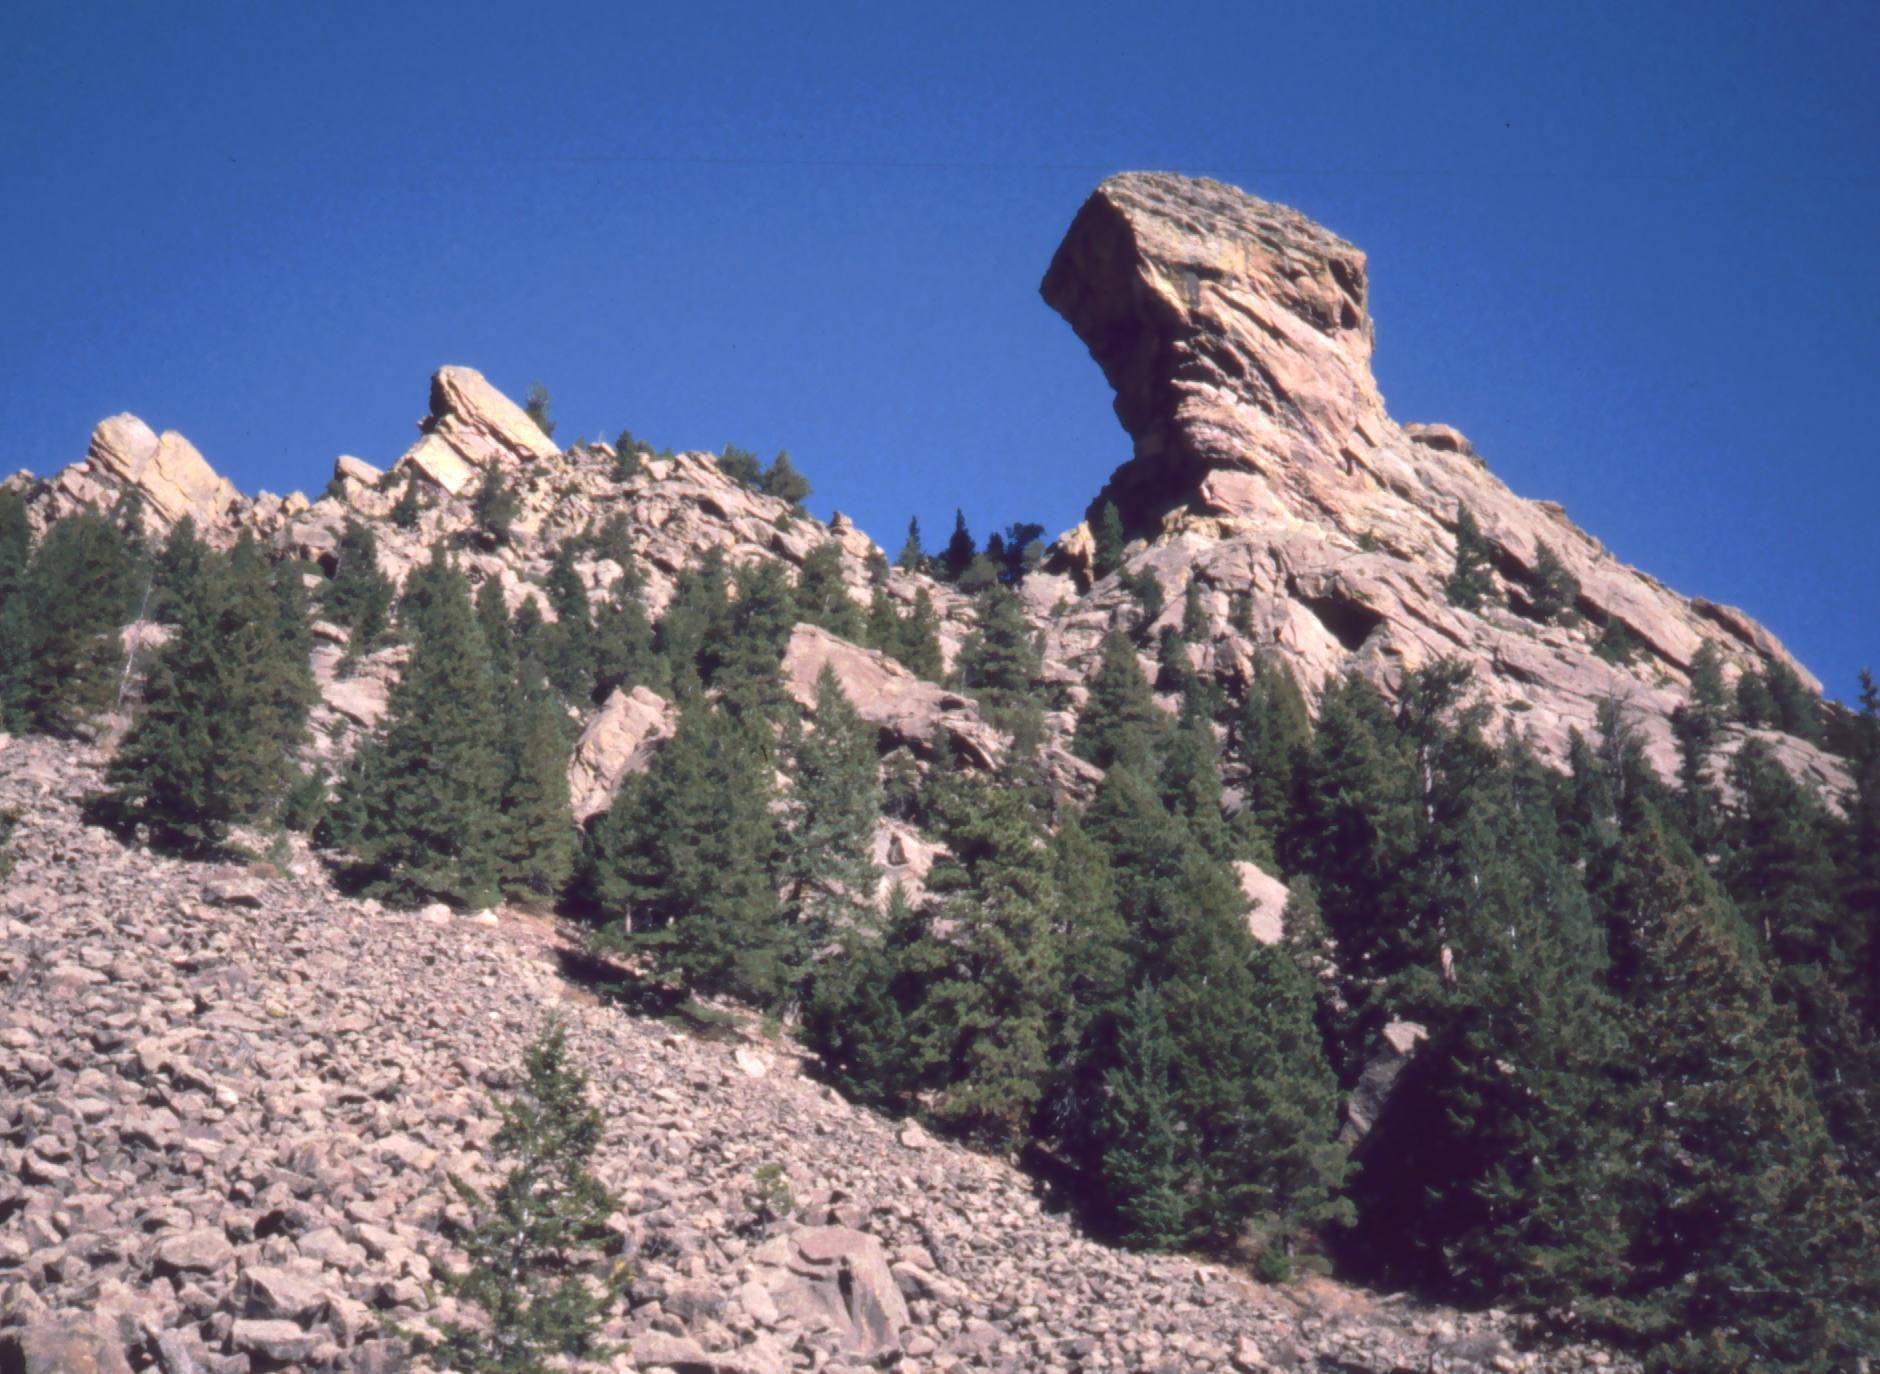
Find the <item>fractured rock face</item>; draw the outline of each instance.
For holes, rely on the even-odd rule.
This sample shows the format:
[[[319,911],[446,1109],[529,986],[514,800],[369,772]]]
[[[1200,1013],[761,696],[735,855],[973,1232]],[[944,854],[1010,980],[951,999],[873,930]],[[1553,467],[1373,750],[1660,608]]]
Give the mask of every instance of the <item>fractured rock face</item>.
[[[669,702],[641,685],[627,692],[616,689],[582,733],[576,745],[568,769],[569,792],[576,821],[584,821],[608,808],[621,782],[628,774],[644,770],[658,746],[676,727],[677,712]]]
[[[1591,734],[1599,703],[1614,697],[1637,717],[1660,769],[1673,765],[1666,717],[1685,694],[1688,667],[1700,644],[1714,642],[1737,674],[1780,661],[1816,685],[1768,632],[1737,610],[1684,598],[1615,558],[1553,503],[1521,499],[1491,474],[1466,437],[1448,425],[1399,425],[1387,415],[1370,369],[1373,340],[1364,254],[1296,213],[1217,182],[1134,172],[1102,182],[1077,215],[1042,282],[1042,296],[1074,327],[1116,391],[1116,413],[1134,441],[1134,457],[1115,472],[1101,498],[1115,502],[1136,545],[1129,567],[1156,572],[1174,609],[1188,580],[1199,581],[1212,633],[1201,654],[1217,677],[1240,677],[1258,652],[1280,653],[1313,695],[1327,678],[1355,668],[1392,693],[1406,672],[1448,655],[1474,664],[1478,692],[1504,722],[1530,735],[1544,757],[1563,759],[1572,727]],[[1047,656],[1083,674],[1106,628],[1125,617],[1127,597],[1112,577],[1047,621]],[[1459,511],[1473,512],[1489,544],[1496,594],[1478,613],[1449,605],[1442,586],[1454,565]],[[1581,586],[1570,624],[1542,624],[1533,614],[1530,581],[1545,543]],[[1645,648],[1636,663],[1615,665],[1594,653],[1604,627],[1616,622]],[[1087,529],[1061,540],[1057,566],[1090,575]]]
[[[85,460],[65,468],[41,485],[15,478],[24,491],[32,520],[41,527],[81,510],[105,511],[132,494],[142,501],[145,531],[161,537],[185,517],[193,518],[202,536],[217,544],[232,541],[238,518],[249,504],[238,490],[217,472],[185,437],[171,430],[159,435],[137,416],[126,413],[108,417],[94,428]]]

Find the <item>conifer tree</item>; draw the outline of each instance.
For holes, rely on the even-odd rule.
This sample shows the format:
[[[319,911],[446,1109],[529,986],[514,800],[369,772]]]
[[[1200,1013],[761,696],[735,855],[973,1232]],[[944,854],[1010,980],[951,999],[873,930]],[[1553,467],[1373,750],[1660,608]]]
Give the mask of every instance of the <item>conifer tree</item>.
[[[88,512],[66,516],[52,525],[34,551],[9,605],[17,656],[7,678],[7,698],[0,706],[6,727],[69,737],[114,701],[126,661],[119,631],[135,610],[136,582],[130,553],[118,528],[106,518]]]
[[[1580,583],[1567,569],[1554,548],[1542,540],[1537,544],[1534,567],[1528,581],[1530,610],[1533,616],[1543,624],[1567,624],[1577,619],[1576,605],[1581,591]]]
[[[956,522],[954,530],[940,557],[938,573],[948,580],[957,581],[965,574],[977,555],[977,543],[967,527],[962,510],[956,510]]]
[[[1237,768],[1244,802],[1236,826],[1250,857],[1273,863],[1291,815],[1295,772],[1311,741],[1311,728],[1304,700],[1290,669],[1280,660],[1264,654],[1256,657],[1238,718],[1234,721],[1229,741],[1230,756]]]
[[[550,683],[569,701],[587,701],[594,690],[596,658],[592,609],[588,589],[575,565],[575,552],[571,543],[564,542],[558,549],[546,581],[547,599],[556,616],[548,642],[545,666]]]
[[[615,586],[612,598],[601,603],[594,613],[593,640],[595,681],[592,696],[597,703],[603,701],[614,692],[656,682],[655,633],[639,600],[624,579]]]
[[[519,513],[519,504],[500,468],[492,466],[487,472],[473,499],[471,514],[491,545],[498,545],[508,542],[514,523]]]
[[[1149,682],[1144,676],[1133,644],[1121,631],[1112,630],[1102,642],[1098,670],[1091,676],[1088,695],[1079,716],[1071,747],[1076,754],[1101,768],[1110,768],[1120,759],[1140,769],[1152,769],[1171,728],[1167,715],[1156,705]]]
[[[765,560],[740,568],[736,577],[736,598],[730,608],[724,643],[716,650],[717,667],[708,684],[720,692],[727,707],[747,721],[783,719],[788,701],[781,678],[781,661],[797,617],[793,589],[778,562]]]
[[[837,1088],[852,1099],[895,1113],[904,1110],[920,1086],[919,1068],[909,1036],[907,1011],[919,1003],[931,945],[900,884],[892,888],[885,911],[837,934],[838,954],[813,965],[803,1008],[803,1035]]]
[[[1218,759],[1218,748],[1211,719],[1200,707],[1200,694],[1190,694],[1162,755],[1157,781],[1166,808],[1185,822],[1191,836],[1210,856],[1227,863],[1238,857],[1236,843],[1221,811],[1222,781]]]
[[[1033,685],[1040,670],[1040,653],[1016,595],[1007,587],[995,585],[986,589],[975,602],[977,623],[960,650],[955,670],[961,686],[981,699],[995,718],[1035,707]]]
[[[800,509],[812,490],[810,483],[794,465],[786,451],[780,450],[762,476],[759,482],[760,489],[767,495],[786,501],[794,508]]]
[[[796,614],[802,621],[815,625],[852,642],[862,642],[866,631],[862,613],[848,593],[842,574],[841,546],[832,539],[819,544],[806,555],[802,564],[795,593]]]
[[[945,677],[945,665],[939,638],[939,617],[928,592],[924,587],[917,590],[912,607],[901,623],[898,648],[894,652],[899,661],[918,677],[931,682],[939,682]]]
[[[369,527],[349,518],[336,548],[334,574],[323,590],[322,605],[327,618],[351,631],[347,656],[355,657],[369,650],[386,629],[393,599],[392,586],[380,571],[377,562],[377,540]]]
[[[566,887],[573,874],[578,836],[571,821],[568,782],[568,717],[545,682],[532,673],[505,694],[513,706],[503,712],[501,738],[504,778],[501,792],[498,846],[499,884],[505,896],[514,901],[552,902]]]
[[[755,453],[727,442],[718,463],[725,475],[747,489],[756,489],[762,478],[762,470]]]
[[[910,517],[906,539],[901,550],[897,556],[895,565],[905,571],[912,573],[923,571],[927,560],[922,544],[918,519]]]
[[[413,468],[406,468],[401,494],[389,512],[389,518],[394,527],[408,531],[418,526],[422,511],[417,477]]]
[[[428,565],[412,572],[400,613],[401,631],[411,640],[412,654],[389,695],[385,714],[373,735],[360,746],[341,784],[330,821],[335,842],[352,853],[367,891],[405,904],[441,899],[467,908],[494,900],[502,869],[500,801],[505,774],[488,652],[479,631],[466,580],[448,561],[440,544]]]
[[[1123,523],[1118,509],[1113,501],[1103,501],[1093,525],[1094,570],[1098,579],[1105,576],[1122,566],[1126,542]]]
[[[722,549],[714,547],[678,575],[673,598],[656,627],[655,650],[666,663],[676,693],[682,697],[712,682],[730,632],[730,580]]]
[[[212,649],[239,684],[228,731],[232,746],[226,777],[236,815],[248,821],[273,820],[296,774],[294,756],[305,736],[308,716],[317,696],[308,661],[309,636],[298,596],[281,590],[293,572],[272,573],[250,533],[244,531],[227,557],[229,603]]]
[[[32,553],[33,541],[23,499],[11,487],[0,487],[0,610],[21,586]]]
[[[1102,1160],[1105,1188],[1113,1199],[1124,1242],[1145,1249],[1176,1249],[1192,1238],[1194,1227],[1185,1195],[1188,1181],[1183,1165],[1184,1130],[1172,1076],[1175,1048],[1160,997],[1146,981],[1137,988],[1122,1019],[1115,1065],[1106,1073],[1103,1134],[1111,1143]]]
[[[874,908],[880,874],[871,854],[879,814],[876,733],[856,712],[831,667],[825,664],[816,682],[813,727],[797,742],[793,762],[781,867],[784,915],[794,928],[801,963],[818,956],[841,931],[865,925]]]
[[[893,601],[884,589],[878,586],[872,592],[863,628],[864,641],[868,647],[898,659],[901,647],[901,618]]]
[[[929,873],[929,887],[939,898],[937,917],[950,931],[944,940],[929,936],[925,949],[934,967],[919,1005],[909,1016],[910,1044],[934,1091],[931,1113],[943,1125],[987,1146],[1008,1147],[1024,1138],[1047,1087],[1053,1029],[1062,1019],[1063,953],[1054,924],[1057,901],[1050,858],[1024,792],[971,775],[958,775],[936,790],[937,829],[949,852]]]
[[[1680,760],[1679,779],[1684,828],[1699,852],[1711,852],[1718,843],[1722,798],[1707,772],[1708,761],[1727,719],[1720,654],[1714,642],[1706,640],[1692,660],[1690,700],[1674,708],[1670,721]]]
[[[22,500],[12,488],[0,487],[0,728],[10,728],[18,703],[23,697],[30,650],[24,589],[34,547]]]
[[[525,412],[546,437],[552,437],[557,424],[551,415],[552,400],[548,388],[538,382],[530,385],[525,398]]]
[[[1491,566],[1491,548],[1472,511],[1466,506],[1459,506],[1455,532],[1456,550],[1453,570],[1444,585],[1445,593],[1452,605],[1465,610],[1478,611],[1494,593],[1494,581]]]
[[[590,1101],[587,1079],[572,1062],[564,1026],[552,1020],[527,1050],[521,1090],[502,1107],[503,1123],[492,1142],[493,1155],[510,1168],[489,1198],[454,1176],[452,1186],[478,1219],[460,1238],[469,1267],[446,1277],[446,1288],[483,1311],[483,1324],[447,1323],[440,1346],[449,1367],[486,1374],[545,1374],[556,1357],[597,1361],[612,1353],[601,1341],[601,1325],[625,1270],[618,1264],[590,1279],[587,1260],[612,1243],[605,1224],[619,1204],[588,1169],[605,1131],[603,1120]]]
[[[1181,639],[1187,643],[1194,644],[1206,643],[1210,630],[1209,621],[1201,599],[1199,583],[1192,575],[1185,584]]]
[[[780,1005],[793,981],[788,934],[782,920],[771,871],[778,840],[771,808],[771,764],[751,725],[699,697],[684,701],[677,730],[645,774],[630,777],[595,830],[594,896],[614,920],[613,933],[630,946],[650,953],[662,973],[690,992],[735,994],[764,1006]]]

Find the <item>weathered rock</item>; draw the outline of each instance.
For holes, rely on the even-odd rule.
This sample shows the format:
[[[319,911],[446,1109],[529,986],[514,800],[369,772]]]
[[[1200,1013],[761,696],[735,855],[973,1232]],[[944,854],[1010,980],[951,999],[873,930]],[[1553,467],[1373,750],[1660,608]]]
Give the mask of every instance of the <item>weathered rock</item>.
[[[464,456],[472,462],[485,462],[465,437],[466,432],[486,437],[510,453],[525,459],[551,458],[560,451],[523,409],[494,387],[476,369],[460,366],[445,366],[432,377],[430,424],[465,451]]]
[[[1381,1042],[1365,1065],[1346,1105],[1345,1121],[1340,1131],[1340,1139],[1354,1144],[1363,1140],[1383,1114],[1395,1084],[1415,1056],[1418,1045],[1427,1038],[1427,1029],[1418,1023],[1397,1021],[1385,1025],[1380,1036]]]
[[[944,731],[960,757],[981,768],[997,768],[1007,746],[1004,737],[981,717],[973,700],[919,678],[889,656],[853,644],[817,626],[800,624],[795,627],[785,653],[783,667],[785,683],[794,698],[807,709],[814,706],[816,682],[824,666],[832,669],[844,692],[863,719],[918,753],[930,751],[936,731]]]
[[[627,692],[616,689],[578,738],[569,764],[568,777],[569,792],[575,818],[581,822],[607,809],[622,780],[629,774],[644,770],[661,742],[670,736],[677,724],[677,711],[668,702],[642,685]]]
[[[221,1230],[203,1227],[170,1236],[159,1241],[154,1255],[159,1269],[180,1273],[212,1272],[221,1268],[233,1258],[234,1250],[227,1237]]]
[[[1271,945],[1279,942],[1284,936],[1284,913],[1290,895],[1285,883],[1252,863],[1241,861],[1234,865],[1243,892],[1249,902],[1248,923],[1250,931],[1260,943]]]
[[[831,1225],[804,1230],[793,1237],[802,1264],[782,1297],[773,1292],[782,1311],[798,1305],[839,1316],[846,1349],[864,1359],[872,1361],[901,1350],[900,1331],[910,1321],[907,1306],[894,1280],[879,1240],[848,1227]]]
[[[0,1374],[132,1374],[122,1343],[109,1321],[95,1315],[72,1315],[54,1320],[34,1323],[9,1331],[0,1331]]]

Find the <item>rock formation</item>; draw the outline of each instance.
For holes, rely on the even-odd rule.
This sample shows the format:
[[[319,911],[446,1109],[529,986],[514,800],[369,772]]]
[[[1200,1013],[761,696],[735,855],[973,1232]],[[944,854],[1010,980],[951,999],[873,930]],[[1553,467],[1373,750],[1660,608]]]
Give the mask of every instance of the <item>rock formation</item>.
[[[1042,297],[1072,325],[1115,390],[1115,412],[1134,442],[1134,457],[1115,473],[1099,499],[1114,501],[1134,537],[1130,569],[1149,568],[1165,583],[1173,623],[1188,579],[1199,581],[1213,633],[1203,656],[1212,672],[1241,675],[1253,653],[1278,651],[1314,690],[1329,676],[1355,667],[1391,691],[1406,672],[1449,654],[1472,662],[1481,694],[1550,758],[1562,759],[1570,727],[1590,733],[1600,700],[1623,700],[1646,727],[1660,768],[1672,765],[1665,718],[1680,698],[1699,644],[1714,641],[1737,672],[1780,661],[1816,685],[1771,634],[1738,610],[1679,595],[1615,558],[1553,503],[1521,499],[1495,478],[1465,437],[1447,425],[1400,425],[1388,416],[1369,367],[1373,344],[1365,254],[1296,213],[1216,182],[1161,174],[1124,174],[1103,182],[1078,213],[1041,284]],[[1049,657],[1081,669],[1126,598],[1111,577],[1049,619]],[[1466,506],[1489,539],[1499,596],[1478,614],[1449,605],[1441,586],[1454,565],[1457,516]],[[1580,583],[1576,625],[1545,625],[1533,618],[1529,582],[1544,542]],[[1597,638],[1608,624],[1620,623],[1645,650],[1635,665],[1612,664],[1593,652]],[[1091,539],[1087,528],[1059,541],[1058,567],[1088,575]],[[1791,760],[1821,779],[1838,777],[1834,763],[1817,755]],[[1233,624],[1233,599],[1246,596],[1239,629]]]

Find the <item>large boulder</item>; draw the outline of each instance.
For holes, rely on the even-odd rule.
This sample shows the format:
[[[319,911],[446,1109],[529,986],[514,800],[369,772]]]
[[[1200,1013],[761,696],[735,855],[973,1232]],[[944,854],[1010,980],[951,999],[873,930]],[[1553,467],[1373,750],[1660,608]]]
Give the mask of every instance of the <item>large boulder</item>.
[[[615,690],[580,735],[569,764],[567,780],[575,819],[583,822],[608,808],[621,782],[628,774],[644,770],[661,741],[670,737],[676,725],[677,711],[671,704],[642,685],[629,691]]]
[[[783,662],[785,686],[805,709],[814,707],[817,680],[824,667],[830,668],[859,715],[895,741],[923,754],[931,750],[936,732],[944,732],[959,756],[982,768],[997,768],[1007,747],[1005,737],[982,718],[973,700],[920,678],[887,655],[860,647],[817,626],[799,624],[794,628]]]
[[[0,1374],[132,1374],[124,1347],[111,1322],[97,1315],[73,1315],[38,1322],[0,1333]]]
[[[865,1361],[876,1361],[901,1352],[901,1330],[910,1322],[909,1311],[879,1241],[865,1233],[837,1224],[799,1230],[792,1236],[793,1252],[788,1268],[774,1279],[768,1291],[779,1312],[807,1323],[825,1323],[839,1334],[848,1352]]]

